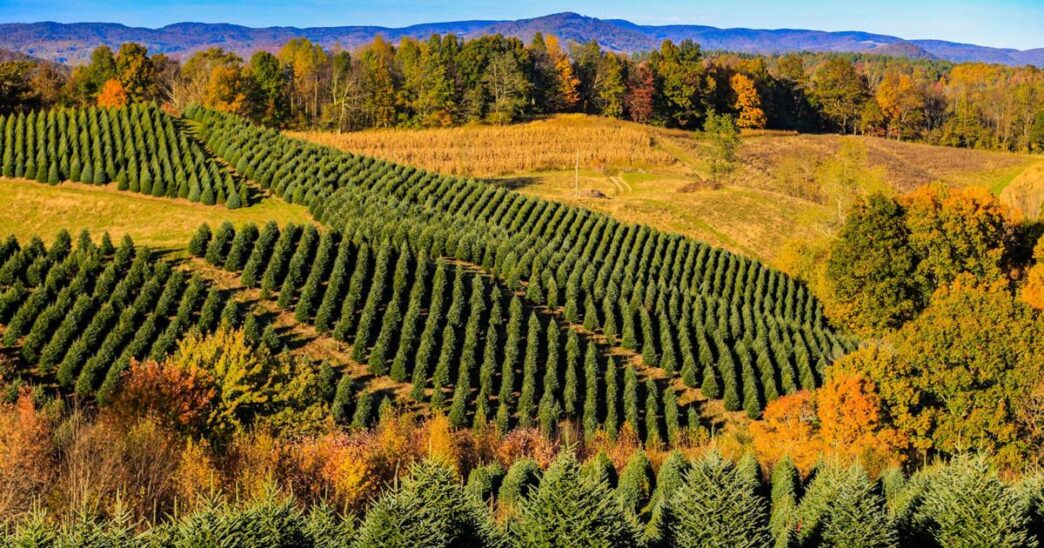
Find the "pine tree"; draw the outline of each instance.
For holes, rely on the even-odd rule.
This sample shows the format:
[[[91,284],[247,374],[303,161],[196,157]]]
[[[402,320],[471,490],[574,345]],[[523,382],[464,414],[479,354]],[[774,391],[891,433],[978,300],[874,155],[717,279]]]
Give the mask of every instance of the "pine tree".
[[[652,495],[655,479],[652,465],[644,451],[640,450],[634,452],[621,472],[616,493],[624,512],[634,516],[644,513]]]
[[[209,225],[205,224],[202,224],[197,231],[189,243],[188,250],[193,256],[203,258],[206,254],[208,245],[212,237],[211,231]]]
[[[712,546],[762,547],[769,545],[769,534],[767,526],[767,507],[764,500],[755,493],[749,480],[739,473],[725,460],[716,453],[711,452],[693,466],[684,477],[684,482],[667,501],[663,516],[665,533],[664,541],[667,545],[683,547]]]
[[[634,546],[638,544],[638,534],[629,522],[605,483],[591,481],[583,477],[574,457],[566,451],[551,465],[542,478],[539,486],[530,497],[520,500],[518,527],[512,527],[510,532],[516,545],[525,546],[557,546],[565,543],[575,546]]]
[[[536,377],[538,367],[541,326],[538,318],[535,312],[531,312],[528,322],[526,340],[526,348],[523,369],[522,383],[518,403],[519,424],[523,427],[531,426],[535,408]]]
[[[624,369],[624,381],[623,396],[624,420],[628,423],[637,431],[640,425],[639,421],[638,382],[634,366],[626,366]]]

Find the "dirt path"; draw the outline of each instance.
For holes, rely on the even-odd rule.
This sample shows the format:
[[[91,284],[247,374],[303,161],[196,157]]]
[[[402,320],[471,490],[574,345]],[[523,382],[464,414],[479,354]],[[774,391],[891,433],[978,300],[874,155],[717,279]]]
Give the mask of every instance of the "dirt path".
[[[230,292],[235,300],[246,309],[259,309],[272,318],[272,322],[282,339],[287,342],[292,353],[299,353],[316,360],[329,360],[341,365],[357,386],[364,386],[366,390],[389,393],[397,403],[415,411],[423,411],[424,407],[409,396],[413,384],[393,380],[387,376],[375,376],[370,373],[367,365],[356,362],[351,357],[351,346],[319,332],[313,326],[296,321],[292,311],[279,308],[274,297],[262,298],[260,289],[244,287],[237,274],[220,269],[203,259],[193,258],[188,263],[192,272],[197,272],[220,289]]]

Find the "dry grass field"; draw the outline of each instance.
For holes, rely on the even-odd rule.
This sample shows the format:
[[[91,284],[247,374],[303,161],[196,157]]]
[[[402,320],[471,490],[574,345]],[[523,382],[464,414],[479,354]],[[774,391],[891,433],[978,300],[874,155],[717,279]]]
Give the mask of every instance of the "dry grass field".
[[[263,224],[270,220],[285,223],[306,223],[313,222],[306,208],[270,198],[248,208],[234,210],[165,198],[160,198],[116,190],[115,185],[98,186],[67,182],[53,187],[33,181],[0,178],[0,234],[14,234],[23,243],[35,235],[50,241],[59,230],[66,228],[75,233],[84,228],[96,236],[107,230],[114,239],[130,233],[137,243],[158,248],[183,248],[202,222],[215,226],[227,220],[236,224],[249,223]]]
[[[857,136],[803,135],[790,132],[762,131],[745,133],[735,173],[717,185],[706,182],[709,145],[696,134],[583,115],[564,115],[507,127],[480,126],[429,130],[373,130],[349,134],[309,133],[294,136],[341,149],[414,164],[437,171],[486,178],[528,193],[604,211],[628,222],[642,222],[712,243],[772,263],[787,241],[828,236],[835,228],[839,213],[858,195],[875,190],[900,193],[930,182],[986,186],[1025,216],[1037,217],[1044,199],[1044,159],[1026,155],[951,148]],[[573,169],[579,148],[580,174],[578,182]]]
[[[293,133],[289,135],[342,149],[406,163],[443,173],[489,177],[509,174],[570,168],[575,165],[578,153],[580,165],[587,168],[610,169],[662,166],[674,163],[674,157],[653,146],[654,130],[640,124],[581,115],[560,115],[549,119],[508,126],[477,125],[444,129],[410,130],[406,129],[372,130],[341,134],[325,132]]]

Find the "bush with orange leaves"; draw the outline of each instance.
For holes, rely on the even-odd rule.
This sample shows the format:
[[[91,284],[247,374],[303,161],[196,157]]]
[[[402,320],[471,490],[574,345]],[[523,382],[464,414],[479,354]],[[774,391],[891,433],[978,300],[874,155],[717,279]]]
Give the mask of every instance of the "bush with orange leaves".
[[[97,98],[97,106],[102,107],[122,107],[126,105],[128,101],[128,96],[122,84],[117,79],[111,79],[104,82]]]
[[[198,367],[172,367],[165,363],[152,360],[140,361],[133,360],[121,381],[120,388],[112,403],[112,411],[124,418],[144,415],[152,417],[162,425],[189,434],[202,434],[214,405],[217,393],[213,379],[208,372]]]
[[[0,404],[0,523],[28,510],[34,498],[54,480],[54,457],[51,440],[51,424],[34,405],[28,389],[23,388],[13,404]]]
[[[902,451],[907,445],[903,437],[884,420],[881,401],[873,382],[858,374],[836,374],[822,387],[814,392],[803,391],[779,398],[766,406],[762,420],[753,422],[750,427],[753,447],[762,462],[770,466],[785,456],[789,456],[801,472],[808,473],[822,458],[833,458],[845,463],[857,461],[872,473],[878,473],[889,465],[901,463],[903,459]]]

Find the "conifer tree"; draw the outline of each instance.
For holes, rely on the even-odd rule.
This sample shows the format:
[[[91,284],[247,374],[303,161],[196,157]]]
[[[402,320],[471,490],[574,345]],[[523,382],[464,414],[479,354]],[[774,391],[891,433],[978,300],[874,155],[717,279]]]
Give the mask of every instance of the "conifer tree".
[[[515,544],[521,546],[557,546],[564,542],[576,546],[637,546],[638,534],[629,522],[605,483],[589,481],[582,476],[578,465],[570,452],[565,452],[551,465],[530,497],[522,499],[519,505],[519,519],[516,527],[511,528],[510,533]]]
[[[638,381],[634,367],[629,365],[624,367],[623,407],[624,409],[624,420],[628,423],[637,431],[640,426],[639,415]]]
[[[749,479],[740,474],[725,460],[715,452],[711,452],[696,463],[685,475],[684,482],[668,500],[663,516],[665,529],[664,541],[667,545],[683,547],[712,546],[761,547],[769,545],[769,534],[767,526],[767,508],[764,500],[755,493]]]
[[[585,380],[584,384],[585,390],[585,394],[583,412],[583,424],[585,435],[589,437],[593,436],[598,427],[599,397],[598,387],[599,385],[599,371],[596,352],[594,344],[588,344],[586,350],[584,364]]]
[[[565,357],[565,376],[563,389],[564,411],[567,416],[576,418],[581,407],[580,395],[578,386],[579,382],[579,372],[581,365],[580,345],[578,336],[575,331],[568,328]]]
[[[794,539],[792,538],[796,518],[797,500],[799,494],[800,480],[797,470],[789,456],[784,456],[773,468],[771,478],[771,514],[769,524],[770,531],[775,541],[775,545],[781,547],[790,546]]]
[[[801,544],[880,547],[897,546],[894,528],[885,511],[884,502],[863,470],[857,466],[846,468],[828,466],[818,472],[810,484],[797,509],[796,520],[801,526],[797,533],[797,541]]]
[[[229,222],[225,222],[217,230],[212,241],[207,245],[205,257],[210,264],[217,266],[223,266],[228,252],[231,246],[235,233],[234,226]]]
[[[193,256],[203,258],[206,254],[208,245],[212,237],[209,225],[203,223],[199,228],[189,243],[188,250]]]
[[[250,255],[243,268],[241,275],[241,280],[246,287],[256,287],[268,263],[270,255],[281,235],[277,223],[269,222],[265,226],[256,240]]]
[[[652,465],[643,449],[634,452],[621,472],[616,493],[622,507],[625,512],[633,516],[643,513],[651,498],[655,483],[655,479]]]
[[[474,546],[481,547],[502,545],[504,541],[487,508],[479,498],[469,495],[458,482],[454,471],[445,465],[432,460],[427,460],[414,465],[402,486],[383,495],[368,512],[358,532],[354,545],[360,548],[409,548],[425,546]]]
[[[1029,522],[1015,491],[1001,481],[984,456],[963,455],[931,472],[918,513],[920,520],[929,524],[928,528],[940,546],[1029,546],[1032,542],[1028,529]],[[865,477],[859,477],[853,493],[845,493],[845,502],[862,507],[873,503],[872,510],[879,510],[881,501],[875,493],[863,489]],[[855,520],[865,515],[856,514],[850,522],[843,523],[847,534],[842,538],[859,539],[871,539],[869,527],[881,523],[875,511],[870,522],[864,525]],[[859,494],[865,494],[868,502],[860,504]],[[814,481],[807,496],[813,494]]]
[[[531,312],[528,322],[526,340],[526,346],[523,370],[522,383],[518,403],[519,424],[523,427],[531,426],[535,408],[536,379],[538,367],[541,327],[540,322],[535,312]]]
[[[611,438],[615,439],[620,424],[619,411],[618,407],[619,403],[618,378],[615,362],[611,357],[606,361],[605,378],[605,390],[606,412],[604,424],[606,432]]]

